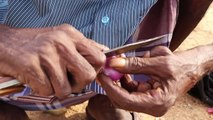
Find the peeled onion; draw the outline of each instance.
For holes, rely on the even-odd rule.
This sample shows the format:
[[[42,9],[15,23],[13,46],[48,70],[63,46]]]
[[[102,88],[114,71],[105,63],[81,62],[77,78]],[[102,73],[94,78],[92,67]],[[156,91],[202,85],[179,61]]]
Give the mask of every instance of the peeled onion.
[[[109,66],[109,63],[111,59],[116,58],[114,57],[109,57],[111,58],[107,58],[107,59],[104,70],[103,69],[103,73],[109,77],[114,81],[116,81],[120,79],[124,74],[121,73],[115,70]]]
[[[209,114],[213,114],[213,108],[208,108],[207,111]]]

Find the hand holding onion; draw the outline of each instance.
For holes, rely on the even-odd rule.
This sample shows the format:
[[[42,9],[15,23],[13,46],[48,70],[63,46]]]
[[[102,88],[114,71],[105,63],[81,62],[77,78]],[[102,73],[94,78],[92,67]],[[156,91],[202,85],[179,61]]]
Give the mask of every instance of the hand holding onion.
[[[126,89],[126,90],[130,92],[137,91],[143,92],[149,89],[151,89],[151,85],[148,83],[150,82],[146,83],[145,82],[141,84],[138,82],[134,80],[132,80],[131,76],[129,74],[125,74],[118,71],[110,67],[110,61],[113,59],[120,57],[121,59],[119,63],[118,64],[123,62],[123,57],[126,57],[123,55],[120,56],[115,56],[107,58],[103,71],[103,73],[111,79],[111,80],[116,81],[120,80],[121,86]]]

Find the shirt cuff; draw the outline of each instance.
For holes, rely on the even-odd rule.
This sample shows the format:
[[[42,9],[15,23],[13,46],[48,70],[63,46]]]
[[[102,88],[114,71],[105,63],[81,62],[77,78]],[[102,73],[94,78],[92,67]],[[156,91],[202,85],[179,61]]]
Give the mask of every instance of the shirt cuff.
[[[3,24],[5,20],[7,15],[9,5],[8,7],[8,0],[0,0],[0,24]]]

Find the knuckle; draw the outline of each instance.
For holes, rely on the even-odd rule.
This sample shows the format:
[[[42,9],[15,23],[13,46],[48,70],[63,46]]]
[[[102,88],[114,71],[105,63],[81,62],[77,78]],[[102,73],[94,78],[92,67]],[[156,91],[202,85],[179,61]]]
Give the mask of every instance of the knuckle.
[[[133,72],[135,72],[139,70],[140,70],[141,67],[145,66],[145,60],[135,57],[130,58],[128,61],[127,59],[126,65],[127,63],[127,67],[131,68],[135,68],[132,70],[137,70]]]
[[[103,51],[105,50],[109,50],[110,49],[106,46],[102,44],[100,44],[94,41],[95,40],[87,39],[90,43],[92,47],[93,46],[94,46]]]
[[[62,44],[63,45],[66,43],[71,43],[72,41],[72,39],[70,37],[66,32],[62,31],[55,31],[53,32],[45,33],[42,37],[41,39],[40,37],[40,43],[38,44],[42,45],[38,48],[43,47],[54,47],[54,46]],[[67,41],[68,40],[70,41]]]
[[[76,35],[80,37],[82,40],[84,37],[85,36],[74,27],[68,24],[62,24],[61,26],[60,24],[59,30],[63,31],[69,35],[71,35],[76,36]]]
[[[85,80],[85,83],[88,84],[95,80],[95,79],[97,75],[97,73],[93,70],[91,70],[87,76]]]
[[[35,66],[39,65],[38,64],[38,57],[33,55],[27,55],[29,56],[25,56],[24,60],[22,60],[22,64],[23,62],[22,67],[26,72],[30,72],[34,70]]]
[[[53,31],[55,32],[50,32],[44,33],[38,37],[39,40],[38,44],[42,46],[49,45],[50,44],[54,44],[54,41],[58,39],[59,39],[60,36],[63,36],[63,32],[57,31]]]
[[[168,74],[164,74],[167,76],[171,78],[175,78],[175,73],[174,73],[176,69],[176,68],[173,63],[174,63],[172,59],[170,57],[166,57],[168,58],[164,59],[165,64],[164,67],[167,72],[166,73]]]
[[[169,96],[165,102],[167,103],[166,106],[168,108],[172,107],[173,106],[174,106],[176,99],[176,97],[174,96],[170,96],[170,98]]]
[[[99,53],[98,57],[96,56],[95,55],[96,59],[94,63],[99,67],[105,66],[104,65],[106,61],[106,57],[101,51],[101,53]]]
[[[86,39],[86,37],[79,31],[74,27],[68,24],[63,24],[59,26],[57,30],[58,33],[59,31],[61,35],[65,36],[65,34],[67,38],[68,37],[73,40],[73,42],[79,43],[82,44],[81,41],[83,41],[84,43],[84,39]],[[62,40],[64,39],[60,39],[58,40]]]
[[[133,68],[138,67],[138,59],[134,57],[132,57],[132,59],[131,57],[127,63],[127,66],[133,67],[135,67]]]
[[[39,54],[44,54],[48,52],[50,52],[50,49],[51,51],[53,47],[54,49],[54,44],[52,40],[47,40],[45,41],[44,41],[38,49]]]
[[[68,38],[68,36],[65,32],[61,31],[55,31],[53,36],[53,34],[48,35],[50,36],[50,39],[48,40],[52,41],[56,41],[55,40],[59,41],[64,40]]]
[[[58,25],[59,29],[64,30],[70,30],[74,29],[74,27],[68,24],[63,24],[59,26]]]
[[[152,114],[155,115],[153,116],[159,117],[163,116],[169,109],[170,108],[174,105],[175,101],[174,97],[168,97],[166,98],[158,98],[158,101],[157,99],[156,104],[154,108],[156,109],[154,110],[158,110]]]
[[[30,61],[24,61],[22,65],[23,67],[26,71],[26,72],[30,72],[34,66],[32,63],[31,61],[30,63],[31,60],[32,59],[28,57],[27,59]]]

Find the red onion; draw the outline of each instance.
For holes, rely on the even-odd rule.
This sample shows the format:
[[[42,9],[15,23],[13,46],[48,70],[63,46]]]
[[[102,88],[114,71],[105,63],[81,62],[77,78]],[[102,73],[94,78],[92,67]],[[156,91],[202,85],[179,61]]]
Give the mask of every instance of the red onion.
[[[213,108],[208,108],[207,111],[209,114],[213,114]]]
[[[120,79],[124,74],[121,73],[115,70],[109,66],[109,63],[111,59],[115,58],[115,56],[112,57],[108,58],[107,58],[104,70],[103,69],[103,73],[109,77],[114,81],[116,81]]]

